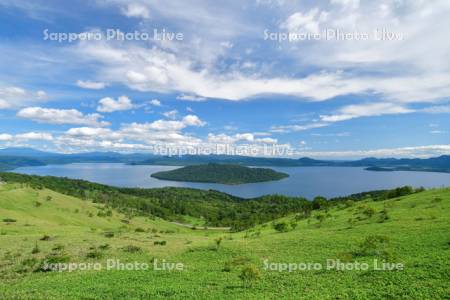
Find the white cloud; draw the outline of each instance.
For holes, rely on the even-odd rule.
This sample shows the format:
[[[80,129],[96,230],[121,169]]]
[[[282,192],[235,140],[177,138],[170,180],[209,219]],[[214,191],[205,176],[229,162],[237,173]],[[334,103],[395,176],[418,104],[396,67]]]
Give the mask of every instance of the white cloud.
[[[0,135],[0,141],[9,141],[13,139],[13,136],[9,134],[3,134],[5,133],[1,134]]]
[[[300,151],[295,154],[298,156],[304,156],[320,158],[337,158],[344,159],[342,158],[351,159],[369,157],[422,157],[424,158],[429,157],[433,157],[441,155],[448,155],[450,152],[450,145],[444,145],[431,145],[407,147],[391,148],[386,148],[366,150],[359,150],[337,151]]]
[[[439,106],[433,106],[422,109],[421,111],[427,113],[437,114],[441,114],[450,113],[450,105],[441,105]]]
[[[257,143],[266,144],[275,144],[278,142],[277,139],[265,137],[266,138],[255,138],[255,133],[240,133],[233,135],[229,135],[221,133],[222,134],[215,134],[209,133],[207,139],[209,143],[218,144],[234,144],[239,142],[250,143],[254,143],[259,144]]]
[[[203,121],[195,115],[188,115],[184,117],[183,116],[182,122],[187,126],[194,126],[201,127],[206,125],[206,122]]]
[[[62,124],[85,125],[98,127],[107,126],[111,124],[104,121],[98,121],[103,117],[98,114],[89,114],[85,115],[81,112],[75,109],[56,109],[36,107],[28,107],[18,111],[17,116],[23,118],[32,120],[40,123],[55,124]]]
[[[310,123],[312,124],[300,125],[286,125],[276,126],[272,126],[270,131],[276,133],[285,133],[295,131],[293,132],[302,131],[318,128],[324,127],[330,125],[327,123]]]
[[[44,91],[40,90],[35,92],[29,91],[19,87],[15,86],[5,86],[0,88],[0,109],[4,109],[15,108],[23,106],[32,103],[42,101],[47,99],[47,95]]]
[[[319,12],[319,9],[315,8],[307,12],[308,13],[297,12],[289,16],[286,21],[282,23],[280,27],[285,29],[289,32],[300,32],[304,31],[313,33],[318,35],[320,27],[320,23],[326,21],[328,15],[325,11]]]
[[[234,46],[232,42],[228,41],[223,41],[225,42],[221,42],[220,45],[220,46],[230,49]]]
[[[82,88],[88,89],[92,89],[96,90],[103,89],[106,87],[106,83],[102,82],[89,81],[77,80],[76,85]]]
[[[177,117],[178,113],[178,111],[176,110],[173,110],[169,111],[162,113],[165,117],[171,119],[175,119]]]
[[[97,107],[97,111],[107,113],[109,113],[117,111],[122,111],[129,110],[134,108],[134,106],[131,100],[126,96],[121,96],[116,100],[114,100],[114,99],[110,97],[106,97],[99,100],[99,106]]]
[[[126,7],[122,8],[122,12],[125,16],[130,17],[137,17],[141,18],[146,19],[150,17],[150,13],[148,9],[145,5],[138,3],[129,3]]]
[[[351,105],[347,106],[340,109],[337,114],[331,115],[324,115],[320,116],[322,122],[336,122],[348,120],[361,117],[378,116],[388,114],[401,114],[414,112],[414,110],[404,107],[405,106],[389,103],[370,103],[366,104]]]
[[[27,132],[29,133],[24,133],[15,135],[15,138],[19,140],[30,140],[47,141],[51,141],[53,140],[53,136],[51,134],[43,132]]]
[[[206,98],[193,95],[182,94],[182,95],[177,96],[176,98],[180,100],[195,101],[202,101],[206,100]]]
[[[162,105],[160,100],[156,99],[153,99],[148,102],[148,103],[154,106],[158,106],[158,107]]]

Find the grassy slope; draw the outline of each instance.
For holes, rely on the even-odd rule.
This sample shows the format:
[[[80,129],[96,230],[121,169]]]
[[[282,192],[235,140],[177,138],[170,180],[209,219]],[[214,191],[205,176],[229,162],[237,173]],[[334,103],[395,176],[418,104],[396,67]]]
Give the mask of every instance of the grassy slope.
[[[192,230],[160,220],[152,220],[140,217],[133,218],[129,225],[120,221],[126,217],[114,212],[112,217],[97,217],[100,205],[66,196],[47,190],[35,190],[15,184],[0,185],[0,218],[15,218],[18,222],[7,224],[0,221],[0,299],[22,298],[35,299],[106,299],[126,297],[130,299],[171,297],[177,299],[266,299],[441,299],[448,295],[450,224],[450,189],[432,190],[398,199],[376,202],[358,203],[349,208],[330,210],[331,216],[320,227],[314,216],[308,220],[299,221],[297,229],[284,233],[277,233],[268,225],[260,226],[248,232],[232,234],[222,232],[202,230]],[[102,263],[106,258],[115,258],[132,261],[149,262],[152,257],[185,264],[185,272],[129,271],[98,271],[63,273],[17,273],[21,263],[27,258],[34,257],[41,259],[56,245],[65,245],[65,251],[72,261],[97,261],[84,258],[90,247],[97,247],[109,243],[110,249],[103,251]],[[404,271],[389,272],[369,271],[300,271],[289,273],[268,272],[262,270],[264,258],[274,262],[324,262],[327,258],[346,257],[348,252],[356,251],[367,236],[376,234],[388,236],[391,241],[388,247],[406,267]],[[384,223],[377,223],[377,214],[370,219],[357,222],[351,229],[346,221],[353,217],[360,205],[370,206],[378,212],[386,207],[389,212],[390,219]],[[242,265],[239,261],[253,263],[261,269],[261,279],[250,288],[244,288],[238,278]],[[143,249],[142,253],[127,253],[121,249],[128,245],[136,245]],[[214,239],[220,236],[224,237],[220,251],[214,251]],[[137,227],[146,229],[157,228],[159,233],[143,232],[134,232]],[[154,240],[167,240],[167,246],[154,246]],[[103,231],[115,231],[115,237],[109,238],[103,236]],[[37,240],[41,253],[30,254]],[[360,256],[357,261],[372,261],[372,256]],[[231,262],[231,272],[222,271],[226,262]],[[51,236],[51,241],[39,241],[44,234]],[[35,201],[42,203],[41,207],[35,207]],[[50,194],[52,201],[45,201]],[[289,223],[294,217],[286,217]]]

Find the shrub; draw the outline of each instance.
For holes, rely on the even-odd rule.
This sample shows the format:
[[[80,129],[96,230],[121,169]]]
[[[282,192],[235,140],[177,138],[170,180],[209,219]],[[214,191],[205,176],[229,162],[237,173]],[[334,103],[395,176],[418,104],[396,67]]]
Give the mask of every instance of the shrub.
[[[327,216],[328,215],[322,214],[318,214],[314,217],[318,220],[319,224],[317,225],[321,226],[324,221],[326,220]]]
[[[108,244],[102,244],[104,245],[100,245],[99,248],[101,250],[106,250],[110,248],[110,245]]]
[[[62,253],[53,252],[49,254],[40,262],[40,263],[38,268],[34,271],[41,272],[45,272],[51,271],[53,270],[49,268],[49,265],[54,265],[64,263],[66,263],[70,261],[70,257],[66,254]]]
[[[381,212],[380,210],[379,218],[379,222],[382,223],[386,221],[390,218],[388,214],[388,211],[385,207]]]
[[[167,242],[165,241],[154,241],[154,245],[159,245],[163,246],[167,244]]]
[[[434,203],[438,203],[442,202],[442,198],[438,197],[436,197],[430,202]]]
[[[216,246],[216,250],[218,251],[222,242],[223,238],[221,237],[219,237],[215,239]]]
[[[372,208],[372,207],[368,207],[366,208],[362,211],[363,215],[365,215],[369,220],[375,213],[375,209]]]
[[[273,228],[277,231],[280,232],[287,232],[289,229],[289,227],[287,223],[285,222],[281,222],[273,224]]]
[[[17,220],[12,218],[5,218],[4,217],[3,222],[8,223],[13,223],[17,222]]]
[[[104,234],[103,235],[108,238],[111,238],[115,236],[114,232],[108,231],[110,232],[104,232]]]
[[[60,251],[64,250],[64,246],[59,244],[57,245],[56,245],[51,249],[54,251]]]
[[[225,272],[230,272],[232,268],[232,266],[231,261],[230,263],[229,261],[225,263],[223,268],[222,271]]]
[[[39,207],[43,204],[42,203],[38,201],[34,201],[33,205],[36,207]]]
[[[256,266],[252,265],[248,265],[242,269],[241,273],[239,276],[242,282],[244,287],[251,287],[254,282],[260,279],[261,275],[259,270]]]
[[[47,196],[46,199],[46,201],[51,201],[52,199],[52,197],[51,196]]]
[[[382,252],[389,242],[389,238],[387,236],[377,235],[369,235],[360,245],[360,249],[358,253],[361,255],[378,255]]]
[[[146,231],[142,228],[139,227],[135,229],[135,233],[136,232],[142,233]]]
[[[32,258],[28,258],[22,261],[16,272],[20,273],[24,273],[34,271],[39,265],[39,260],[33,257]]]
[[[125,252],[132,253],[137,253],[142,252],[142,248],[139,247],[134,245],[129,245],[124,247],[121,249]]]
[[[86,258],[93,259],[99,259],[103,257],[103,253],[102,252],[95,249],[94,249],[90,251],[86,254]]]
[[[316,196],[312,202],[312,205],[313,209],[325,209],[323,208],[327,209],[329,204],[326,198],[321,196]]]
[[[47,235],[45,235],[39,239],[42,241],[47,241],[51,240],[51,237]]]

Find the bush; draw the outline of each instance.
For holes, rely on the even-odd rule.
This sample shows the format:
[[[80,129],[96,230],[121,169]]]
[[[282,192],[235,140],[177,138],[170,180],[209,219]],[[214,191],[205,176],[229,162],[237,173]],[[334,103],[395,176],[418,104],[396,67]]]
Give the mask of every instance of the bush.
[[[289,229],[289,227],[287,223],[285,222],[281,222],[273,224],[273,228],[277,231],[280,232],[287,232]]]
[[[16,272],[21,273],[31,272],[36,270],[36,269],[39,265],[39,260],[33,257],[32,258],[28,258],[22,261]]]
[[[368,207],[366,208],[362,211],[363,215],[365,215],[369,220],[375,213],[375,209],[372,208],[372,207]]]
[[[60,245],[56,245],[51,249],[54,251],[60,251],[64,250],[64,246],[59,244]]]
[[[103,235],[108,238],[111,238],[115,236],[114,232],[109,232],[111,231],[107,232],[103,232],[105,233]]]
[[[167,242],[165,241],[154,241],[154,245],[159,245],[163,246],[167,244]]]
[[[47,235],[45,235],[39,239],[42,241],[47,241],[51,240],[51,237]]]
[[[108,244],[102,244],[104,245],[100,245],[99,248],[101,250],[106,250],[110,248],[110,245]]]
[[[103,253],[95,249],[94,249],[90,251],[86,254],[86,258],[93,259],[99,259],[103,257]]]
[[[225,263],[223,268],[222,271],[225,272],[230,272],[232,268],[231,261],[230,263],[229,261]]]
[[[139,227],[135,229],[135,233],[136,232],[142,233],[146,231],[142,228]]]
[[[4,217],[3,222],[8,223],[13,223],[17,222],[17,220],[12,218],[5,218]]]
[[[34,201],[33,205],[36,207],[39,207],[43,204],[42,203],[38,201]]]
[[[321,196],[316,196],[312,202],[312,205],[313,209],[324,209],[328,208],[329,204],[326,198]]]
[[[358,254],[363,255],[379,255],[389,243],[389,239],[387,236],[377,235],[373,235],[366,237],[366,239],[360,244],[360,248]]]
[[[124,247],[121,249],[125,252],[132,253],[138,253],[142,252],[142,248],[139,247],[134,245],[129,245]]]
[[[379,222],[382,223],[386,221],[390,218],[388,214],[388,211],[385,207],[381,212],[380,210],[379,218]]]
[[[218,251],[222,242],[223,238],[221,237],[219,237],[215,239],[216,246],[216,250]]]
[[[53,265],[57,264],[66,263],[70,261],[70,256],[67,255],[63,253],[59,253],[53,252],[48,255],[41,261],[40,265],[35,271],[41,272],[45,272],[52,271],[52,270],[48,268],[48,265]]]
[[[242,282],[244,287],[250,287],[256,281],[260,279],[261,275],[259,270],[256,266],[252,265],[248,265],[242,269],[241,273],[239,276]]]

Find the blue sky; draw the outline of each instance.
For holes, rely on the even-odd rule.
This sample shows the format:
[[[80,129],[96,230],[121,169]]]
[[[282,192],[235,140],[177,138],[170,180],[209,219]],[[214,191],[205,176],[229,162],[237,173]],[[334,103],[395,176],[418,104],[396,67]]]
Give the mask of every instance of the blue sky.
[[[205,154],[227,148],[242,150],[241,154],[342,159],[371,156],[384,157],[427,157],[450,153],[450,43],[446,31],[450,23],[450,6],[449,1],[347,0],[311,1],[257,0],[253,1],[231,1],[220,5],[215,1],[102,0],[90,1],[22,1],[0,0],[0,147],[27,146],[49,151],[66,152],[102,151],[143,152],[173,151]],[[107,38],[108,30],[149,35],[146,40]],[[183,35],[178,40],[154,39],[154,30]],[[76,39],[72,41],[54,39],[70,32]],[[334,38],[329,35],[334,32],[347,35]],[[288,34],[291,40],[276,40]]]

